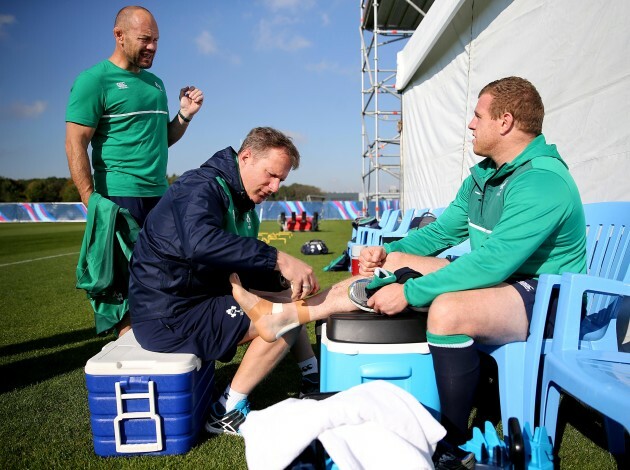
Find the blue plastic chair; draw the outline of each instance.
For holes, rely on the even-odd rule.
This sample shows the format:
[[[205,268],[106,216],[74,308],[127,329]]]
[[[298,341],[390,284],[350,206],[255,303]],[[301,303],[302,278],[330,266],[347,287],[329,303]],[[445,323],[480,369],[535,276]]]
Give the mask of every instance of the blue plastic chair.
[[[348,244],[348,248],[350,248],[352,244],[358,243],[359,237],[359,233],[365,228],[363,227],[354,228],[353,226],[353,230],[351,236],[351,240]],[[381,215],[381,219],[379,221],[379,228],[383,226],[388,220],[392,210],[390,209],[385,209]]]
[[[386,231],[384,228],[383,231],[373,233],[372,238],[368,244],[373,245],[382,245],[385,237],[395,237],[399,238],[405,236],[408,231],[415,214],[419,215],[427,211],[424,209],[417,210],[413,209],[408,209],[404,213],[402,218],[396,229],[392,231]]]
[[[445,211],[446,207],[439,207],[437,208],[429,209],[430,212],[437,217],[438,217]]]
[[[539,279],[530,325],[528,339],[523,342],[514,342],[498,346],[477,344],[478,349],[488,354],[495,360],[497,367],[502,427],[504,435],[509,435],[508,419],[515,416],[523,427],[527,422],[532,429],[535,425],[536,397],[539,382],[540,358],[550,348],[551,340],[543,340],[548,307],[553,289],[558,287],[560,276],[552,275],[541,275]]]
[[[539,279],[528,337],[525,342],[516,342],[498,346],[478,345],[479,349],[489,354],[497,362],[501,413],[504,433],[509,429],[507,423],[510,417],[517,417],[521,424],[529,423],[532,428],[536,425],[536,405],[541,373],[541,358],[551,350],[553,340],[543,339],[548,307],[552,292],[560,286],[561,276],[542,274]],[[611,268],[613,259],[609,250],[606,258],[606,244],[597,236],[603,231],[598,228],[613,223],[618,227],[623,220],[623,225],[628,221],[630,210],[630,203],[597,203],[584,205],[587,227],[587,260],[590,275],[600,277],[609,277],[617,274]],[[582,343],[584,347],[597,348],[600,342],[609,342],[616,333],[616,327],[607,328],[607,323],[593,318],[583,322],[588,331],[583,337]],[[601,299],[596,299],[595,305],[601,305]]]
[[[357,243],[363,245],[375,245],[374,239],[376,235],[386,232],[390,232],[395,230],[399,223],[399,219],[401,211],[398,209],[394,209],[396,210],[392,210],[387,221],[382,223],[380,228],[366,228],[360,232],[360,234],[357,238]]]
[[[556,441],[557,417],[561,392],[567,393],[604,415],[608,439],[609,450],[614,454],[621,454],[624,450],[624,429],[630,429],[630,354],[619,352],[616,323],[617,316],[624,303],[624,297],[630,297],[630,203],[605,203],[588,209],[598,211],[599,226],[590,225],[588,242],[595,255],[589,261],[589,275],[563,273],[560,283],[560,292],[553,344],[545,357],[541,393],[540,422],[547,430],[552,442]],[[588,297],[586,318],[580,322],[584,293]]]

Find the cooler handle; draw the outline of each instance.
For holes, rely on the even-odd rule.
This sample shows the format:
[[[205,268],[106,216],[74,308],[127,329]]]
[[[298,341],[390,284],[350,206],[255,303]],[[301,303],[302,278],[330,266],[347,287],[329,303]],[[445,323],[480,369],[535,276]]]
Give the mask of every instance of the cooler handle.
[[[116,452],[123,453],[154,452],[163,450],[163,441],[160,416],[155,411],[155,383],[152,381],[148,381],[148,393],[122,393],[120,381],[115,383],[117,414],[114,420],[114,429],[116,448]],[[133,419],[150,419],[154,421],[156,430],[156,442],[132,444],[123,444],[121,438],[121,423],[125,420],[130,420]],[[131,399],[148,399],[149,403],[149,411],[139,412],[123,412],[123,400],[129,400]]]
[[[374,363],[371,363],[360,366],[361,379],[373,380],[377,380],[381,379],[386,380],[395,380],[408,379],[412,374],[412,368],[407,365],[394,362],[378,362]]]

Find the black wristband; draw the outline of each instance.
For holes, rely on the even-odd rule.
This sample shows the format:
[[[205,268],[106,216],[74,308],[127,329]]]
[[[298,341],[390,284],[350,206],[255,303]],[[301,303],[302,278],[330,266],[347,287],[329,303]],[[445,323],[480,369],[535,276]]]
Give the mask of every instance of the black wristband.
[[[189,123],[192,119],[193,118],[188,118],[183,115],[180,109],[178,112],[178,115],[184,122]]]

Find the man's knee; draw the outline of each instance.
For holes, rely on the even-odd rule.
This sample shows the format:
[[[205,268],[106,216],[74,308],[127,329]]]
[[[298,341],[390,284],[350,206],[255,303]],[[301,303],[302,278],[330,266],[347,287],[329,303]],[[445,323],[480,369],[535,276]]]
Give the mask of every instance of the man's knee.
[[[427,328],[431,333],[443,335],[456,334],[464,333],[461,331],[462,321],[461,323],[459,308],[460,304],[456,300],[456,296],[451,293],[446,293],[440,295],[434,299],[429,309]]]

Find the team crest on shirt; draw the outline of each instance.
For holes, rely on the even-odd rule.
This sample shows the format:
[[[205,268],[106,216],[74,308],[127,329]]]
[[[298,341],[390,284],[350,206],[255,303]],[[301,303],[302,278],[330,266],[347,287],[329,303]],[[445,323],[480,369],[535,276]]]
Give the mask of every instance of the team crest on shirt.
[[[233,318],[234,318],[238,315],[243,315],[243,310],[239,307],[235,306],[231,306],[230,308],[226,310],[226,314]]]
[[[116,85],[118,88],[119,89],[127,89],[128,87],[128,85],[123,81],[121,82],[117,82]]]

